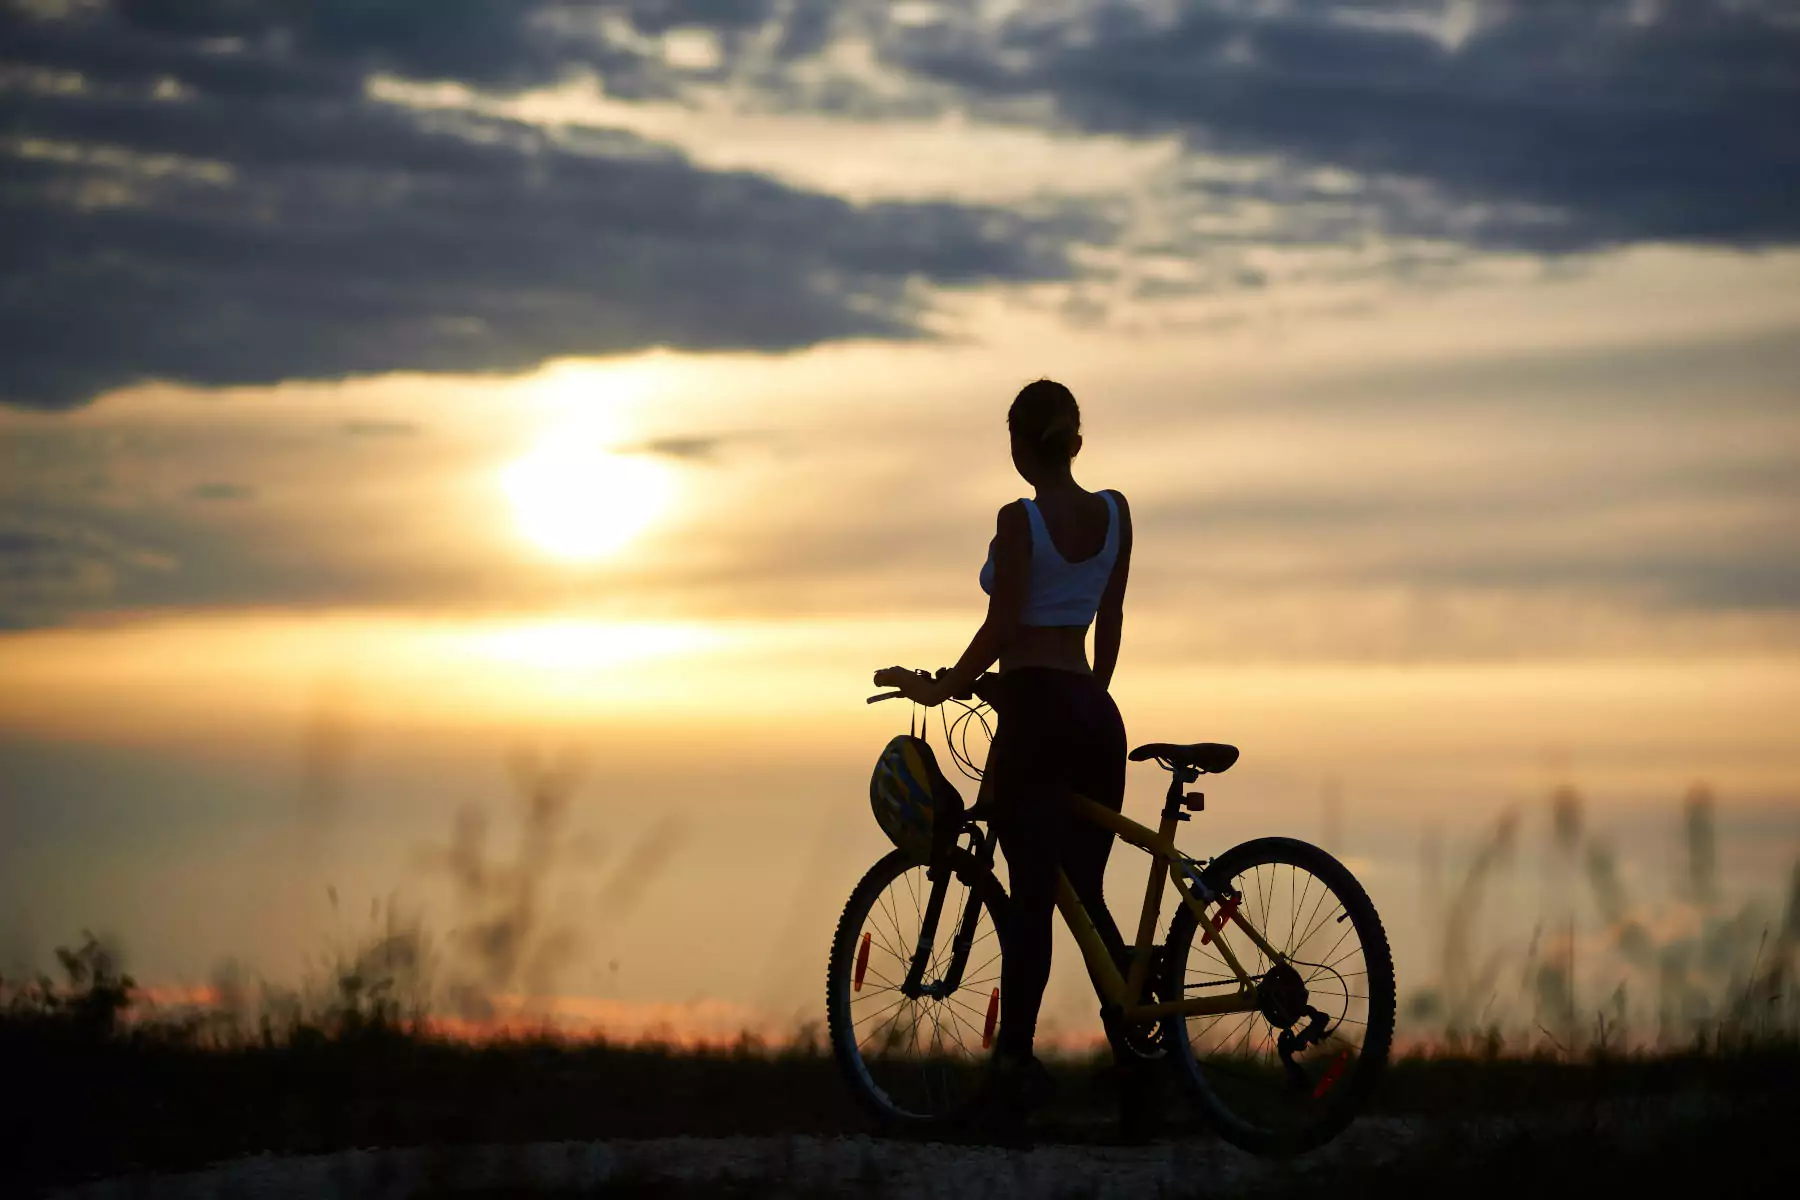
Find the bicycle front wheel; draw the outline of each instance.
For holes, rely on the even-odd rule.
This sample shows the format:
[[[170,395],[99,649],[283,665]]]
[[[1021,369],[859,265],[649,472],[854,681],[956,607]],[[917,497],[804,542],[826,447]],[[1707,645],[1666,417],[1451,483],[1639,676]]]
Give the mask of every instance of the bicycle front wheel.
[[[1178,1076],[1226,1139],[1255,1153],[1299,1153],[1331,1139],[1356,1116],[1388,1059],[1395,1015],[1393,964],[1385,932],[1364,889],[1340,862],[1322,849],[1290,838],[1263,838],[1237,846],[1209,863],[1202,875],[1214,892],[1236,898],[1238,918],[1215,929],[1183,905],[1172,922],[1164,960],[1164,994],[1171,998],[1204,996],[1237,987],[1238,980],[1221,949],[1222,942],[1257,985],[1256,1011],[1167,1020],[1164,1037]],[[1278,956],[1274,962],[1245,935],[1239,920],[1257,930]]]
[[[1000,975],[1005,938],[1006,895],[990,871],[976,874],[973,888],[949,875],[938,924],[915,985],[906,989],[933,885],[924,866],[898,849],[874,864],[850,895],[833,938],[827,981],[828,1024],[834,1053],[854,1094],[867,1110],[884,1123],[917,1126],[956,1118],[973,1102],[997,1031]],[[957,934],[967,929],[968,951],[958,953]]]

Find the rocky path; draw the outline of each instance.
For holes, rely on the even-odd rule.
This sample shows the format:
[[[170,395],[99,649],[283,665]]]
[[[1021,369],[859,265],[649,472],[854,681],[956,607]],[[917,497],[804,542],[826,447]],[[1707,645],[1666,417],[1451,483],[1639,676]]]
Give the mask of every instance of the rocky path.
[[[1271,1163],[1242,1153],[1212,1138],[1175,1140],[1142,1147],[1049,1143],[1025,1149],[918,1142],[864,1137],[696,1138],[356,1151],[314,1156],[246,1158],[187,1174],[112,1179],[59,1193],[80,1200],[183,1200],[434,1196],[460,1193],[522,1195],[580,1194],[629,1183],[701,1194],[715,1188],[740,1195],[850,1194],[868,1197],[1146,1197],[1200,1193],[1239,1194],[1301,1171],[1324,1169],[1348,1156],[1388,1158],[1403,1152],[1411,1134],[1404,1121],[1362,1121],[1335,1144],[1295,1164]]]

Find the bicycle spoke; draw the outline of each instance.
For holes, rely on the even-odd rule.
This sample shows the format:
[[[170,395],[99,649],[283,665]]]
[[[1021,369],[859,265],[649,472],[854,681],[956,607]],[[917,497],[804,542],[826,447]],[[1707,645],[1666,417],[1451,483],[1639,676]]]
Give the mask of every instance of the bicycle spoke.
[[[892,1012],[898,1006],[907,1003],[911,999],[896,989],[890,994],[892,999],[887,999],[877,1007],[865,1005],[865,1011],[860,1015],[854,1017],[853,1025],[861,1025],[871,1020],[877,1019]]]
[[[985,1021],[985,1013],[974,1006],[953,997],[947,1000],[967,1012],[971,1020]]]
[[[910,998],[902,995],[897,999],[873,1013],[866,1014],[855,1020],[854,1024],[859,1026],[867,1022],[886,1016],[910,1003]]]
[[[865,988],[860,998],[886,991],[898,991],[901,985],[887,978],[871,966],[866,973],[882,986],[878,988]]]
[[[902,961],[909,961],[909,957],[901,952],[898,947],[903,946],[907,940],[901,931],[901,924],[896,913],[893,909],[891,902],[888,902],[888,912],[893,939],[892,944],[886,947],[891,954]],[[884,892],[882,899],[886,902],[887,898]]]
[[[1338,958],[1331,961],[1323,965],[1329,969],[1334,968],[1336,963],[1343,961],[1361,952],[1360,943],[1359,945]]]
[[[957,1043],[958,1049],[964,1057],[969,1057],[970,1053],[962,1035],[964,1024],[962,1020],[953,1009],[946,1008],[945,1013],[951,1021],[951,1032]]]
[[[1208,1032],[1220,1022],[1236,1017],[1237,1021],[1231,1027],[1231,1031],[1221,1044],[1227,1043],[1236,1038],[1238,1030],[1246,1025],[1259,1015],[1252,1012],[1241,1014],[1228,1014],[1206,1018],[1202,1018],[1212,1022],[1203,1033]]]
[[[1002,956],[997,952],[991,956],[978,966],[972,969],[978,971],[986,970],[986,968]]]
[[[1308,942],[1317,931],[1338,912],[1342,911],[1342,905],[1338,904],[1317,921],[1310,924],[1299,941],[1291,946],[1290,951],[1297,951]],[[1315,904],[1314,913],[1322,906],[1323,900],[1331,894],[1326,891],[1321,894],[1319,902]]]
[[[1301,908],[1304,904],[1306,891],[1302,891],[1299,901],[1295,902],[1293,892],[1295,881],[1295,872],[1289,871],[1290,885],[1290,925],[1288,939],[1283,948],[1284,952],[1290,950],[1293,945],[1293,937],[1295,930],[1295,921]],[[1306,887],[1309,891],[1312,880],[1309,874]]]

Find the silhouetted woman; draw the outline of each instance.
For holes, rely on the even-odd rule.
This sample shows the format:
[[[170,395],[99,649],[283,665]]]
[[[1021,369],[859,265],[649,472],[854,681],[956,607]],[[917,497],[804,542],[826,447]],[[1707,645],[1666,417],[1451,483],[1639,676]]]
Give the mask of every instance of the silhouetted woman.
[[[1050,966],[1052,921],[1059,867],[1066,872],[1103,939],[1120,957],[1123,943],[1103,898],[1102,881],[1112,833],[1066,814],[1063,799],[1073,791],[1118,811],[1123,803],[1126,744],[1122,720],[1108,690],[1118,658],[1132,538],[1129,510],[1120,492],[1088,492],[1074,480],[1070,465],[1082,446],[1078,405],[1067,387],[1043,378],[1022,388],[1008,412],[1012,461],[1036,495],[1002,506],[980,583],[990,596],[986,618],[957,664],[937,681],[895,666],[875,673],[875,684],[898,689],[918,703],[934,706],[959,693],[998,660],[997,731],[986,763],[995,803],[993,822],[1010,870],[1012,924],[1001,971],[1001,1019],[993,1076],[995,1096],[1027,1108],[1047,1092],[1047,1077],[1032,1053],[1036,1024]],[[1087,661],[1086,634],[1094,624],[1094,663]]]

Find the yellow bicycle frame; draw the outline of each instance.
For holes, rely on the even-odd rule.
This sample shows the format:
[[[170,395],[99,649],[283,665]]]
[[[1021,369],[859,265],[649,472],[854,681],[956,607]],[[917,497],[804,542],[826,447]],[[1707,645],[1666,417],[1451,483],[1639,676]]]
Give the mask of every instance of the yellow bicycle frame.
[[[1210,901],[1196,892],[1190,872],[1198,871],[1191,859],[1176,848],[1172,839],[1180,817],[1172,806],[1165,806],[1161,828],[1154,830],[1079,795],[1070,801],[1077,816],[1103,827],[1152,856],[1151,868],[1128,976],[1122,976],[1065,874],[1060,878],[1057,905],[1083,953],[1088,968],[1105,1002],[1119,1007],[1122,1019],[1135,1021],[1174,1016],[1212,1015],[1254,1011],[1257,1007],[1257,986],[1222,935],[1224,921],[1235,922],[1245,935],[1273,964],[1285,961],[1256,929],[1232,908],[1224,909],[1221,896]],[[1165,880],[1170,880],[1203,929],[1212,927],[1207,908],[1225,914],[1214,943],[1239,982],[1231,994],[1149,1003],[1140,1002],[1146,989]]]

